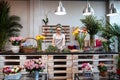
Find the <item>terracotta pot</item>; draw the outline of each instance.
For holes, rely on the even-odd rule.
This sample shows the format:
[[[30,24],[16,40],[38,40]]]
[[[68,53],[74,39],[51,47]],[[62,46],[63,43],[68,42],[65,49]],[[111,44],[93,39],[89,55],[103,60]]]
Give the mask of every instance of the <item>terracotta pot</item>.
[[[120,74],[120,69],[117,69],[116,71],[119,76]]]
[[[107,72],[100,72],[100,76],[105,77],[107,76]]]

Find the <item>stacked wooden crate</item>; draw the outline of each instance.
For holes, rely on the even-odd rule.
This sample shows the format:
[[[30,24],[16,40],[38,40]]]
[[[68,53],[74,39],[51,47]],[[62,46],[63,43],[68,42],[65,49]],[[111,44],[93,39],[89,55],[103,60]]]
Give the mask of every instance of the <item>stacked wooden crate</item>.
[[[90,63],[92,66],[93,62],[93,56],[91,55],[81,54],[83,55],[73,55],[73,78],[74,78],[75,73],[80,73],[78,74],[83,75],[82,72],[83,74],[81,67],[82,63]],[[83,80],[83,77],[82,78]],[[75,79],[73,79],[73,80],[74,80]]]
[[[116,64],[115,66],[116,63],[115,60],[116,55],[110,54],[109,55],[105,54],[103,55],[99,55],[99,62],[98,63],[102,62],[106,65],[104,66],[108,66],[107,67],[108,72],[110,72],[113,71],[111,72],[115,71]]]
[[[48,70],[49,80],[73,80],[72,77],[72,55],[48,55]]]

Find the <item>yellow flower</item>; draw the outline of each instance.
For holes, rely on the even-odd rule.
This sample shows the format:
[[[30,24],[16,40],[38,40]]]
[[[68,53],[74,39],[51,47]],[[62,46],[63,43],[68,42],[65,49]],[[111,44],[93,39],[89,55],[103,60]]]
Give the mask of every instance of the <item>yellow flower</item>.
[[[78,35],[80,31],[80,30],[81,29],[77,28],[71,33],[74,35]]]
[[[36,37],[36,40],[40,40],[40,36],[38,34]]]
[[[37,35],[36,38],[36,40],[44,40],[45,38],[45,36],[41,35]]]

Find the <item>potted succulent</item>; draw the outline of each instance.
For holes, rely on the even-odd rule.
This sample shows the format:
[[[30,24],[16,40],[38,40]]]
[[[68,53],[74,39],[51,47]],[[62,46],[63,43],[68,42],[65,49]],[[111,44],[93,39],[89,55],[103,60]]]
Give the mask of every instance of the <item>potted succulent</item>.
[[[90,16],[86,16],[85,19],[81,19],[81,21],[85,26],[87,30],[88,34],[89,32],[90,38],[90,49],[93,50],[94,48],[94,35],[98,33],[98,31],[100,31],[102,24],[101,25],[102,21],[101,20],[97,20],[96,17],[95,17],[91,15]]]
[[[116,65],[117,69],[116,70],[117,74],[119,74],[120,76],[120,55],[118,56],[117,57],[117,64]]]
[[[104,63],[100,62],[98,66],[99,72],[100,70],[100,75],[104,77],[107,75],[107,68]]]
[[[4,50],[4,47],[9,38],[9,37],[14,36],[16,36],[20,33],[17,33],[21,31],[19,30],[23,27],[22,26],[19,22],[20,21],[20,17],[13,15],[9,15],[10,11],[10,5],[8,4],[9,3],[3,0],[1,0],[0,3],[0,51]]]

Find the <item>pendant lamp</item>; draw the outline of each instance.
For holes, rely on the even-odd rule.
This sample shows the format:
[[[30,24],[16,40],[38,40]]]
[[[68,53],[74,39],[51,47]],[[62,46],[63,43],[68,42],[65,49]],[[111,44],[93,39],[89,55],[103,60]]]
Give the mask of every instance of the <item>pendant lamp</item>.
[[[90,5],[91,4],[87,2],[87,6],[83,11],[83,15],[87,16],[88,15],[93,15],[94,14],[94,10],[93,9]]]
[[[115,7],[113,3],[112,3],[109,10],[109,14],[106,15],[109,16],[113,16],[118,15],[117,9]]]
[[[59,1],[59,5],[57,9],[56,11],[55,9],[55,14],[58,15],[66,15],[66,11],[64,7],[63,6],[61,1]]]

